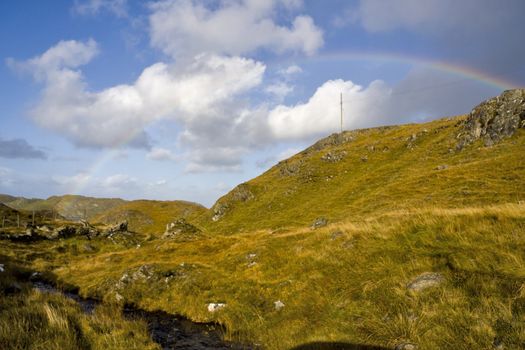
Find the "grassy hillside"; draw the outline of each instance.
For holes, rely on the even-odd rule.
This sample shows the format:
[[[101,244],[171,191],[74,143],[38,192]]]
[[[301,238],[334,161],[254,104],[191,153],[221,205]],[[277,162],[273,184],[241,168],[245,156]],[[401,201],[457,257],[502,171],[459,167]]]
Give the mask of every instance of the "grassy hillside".
[[[74,195],[53,196],[46,199],[29,199],[21,197],[15,197],[7,195],[0,195],[0,202],[12,208],[28,212],[37,211],[53,211],[66,218],[74,220],[86,217],[89,219],[125,202],[124,200],[117,198],[96,198]]]
[[[127,219],[129,225],[129,229],[136,232],[159,235],[163,233],[167,224],[174,221],[179,218],[184,218],[191,220],[200,215],[206,212],[206,208],[198,204],[184,201],[164,201],[136,200],[116,206],[92,218],[91,221],[109,224],[113,224]]]
[[[458,152],[456,147],[466,116],[460,116],[427,123],[368,129],[335,134],[318,142],[304,151],[278,164],[260,176],[238,187],[218,201],[207,215],[201,218],[200,224],[209,230],[227,233],[264,229],[274,230],[311,225],[317,217],[324,217],[332,222],[348,219],[358,219],[386,212],[428,207],[450,208],[489,205],[501,203],[517,203],[525,199],[525,160],[522,156],[525,145],[525,130],[521,129],[512,137],[490,147],[485,147],[480,140]]]
[[[478,107],[471,115],[438,120],[428,123],[359,130],[330,136],[234,190],[219,200],[210,211],[200,208],[188,215],[187,220],[206,232],[192,240],[145,239],[132,245],[122,245],[100,237],[88,242],[94,249],[84,249],[86,238],[79,237],[28,244],[0,241],[2,251],[11,258],[17,257],[34,269],[55,275],[59,282],[79,286],[80,293],[114,303],[117,299],[150,310],[160,309],[201,321],[217,321],[227,326],[227,337],[262,345],[265,349],[283,350],[318,342],[343,344],[351,350],[357,344],[381,346],[391,349],[525,349],[525,135],[525,90],[511,96],[511,104],[488,109],[484,115]],[[138,202],[128,210],[135,210],[141,224],[147,214],[159,223],[180,213],[168,208],[161,213],[158,203]],[[511,115],[508,119],[489,118],[494,109]],[[217,312],[209,312],[209,303],[225,304]],[[116,215],[127,212],[115,207]]]

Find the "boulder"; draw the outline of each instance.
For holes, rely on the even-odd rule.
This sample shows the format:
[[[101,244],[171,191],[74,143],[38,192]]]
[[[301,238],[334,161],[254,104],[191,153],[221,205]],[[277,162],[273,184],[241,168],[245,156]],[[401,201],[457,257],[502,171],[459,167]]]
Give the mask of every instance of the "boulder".
[[[166,225],[166,229],[162,237],[163,238],[172,238],[176,236],[185,235],[183,234],[190,235],[194,235],[200,232],[198,228],[191,224],[187,222],[183,217],[179,219]]]
[[[461,133],[457,135],[458,141],[455,149],[460,150],[479,139],[483,139],[485,146],[491,146],[505,138],[513,135],[517,129],[525,127],[525,89],[506,90],[501,95],[483,102],[472,110],[463,124],[463,129]]]
[[[329,151],[329,152],[322,156],[321,159],[324,161],[332,163],[338,162],[342,160],[343,160],[347,153],[346,151],[339,152],[333,151]]]
[[[226,307],[226,304],[224,303],[209,303],[207,306],[208,311],[212,313],[213,313],[222,309]]]
[[[418,349],[417,345],[412,343],[401,343],[397,345],[396,344],[395,350],[414,350]]]
[[[407,288],[409,291],[418,292],[428,288],[437,286],[441,284],[444,280],[443,274],[432,272],[426,272],[421,274],[415,278],[407,284]]]
[[[328,220],[327,219],[323,217],[318,217],[320,218],[316,218],[314,222],[311,226],[312,229],[315,229],[323,227],[327,225],[328,224]]]

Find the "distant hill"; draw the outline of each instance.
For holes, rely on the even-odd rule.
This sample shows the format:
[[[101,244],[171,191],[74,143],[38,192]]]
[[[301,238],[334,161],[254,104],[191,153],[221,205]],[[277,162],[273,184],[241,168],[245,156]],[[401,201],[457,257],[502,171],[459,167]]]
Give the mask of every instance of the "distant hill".
[[[14,209],[31,212],[34,211],[53,211],[67,219],[74,220],[85,218],[89,219],[118,205],[127,202],[118,198],[95,198],[76,195],[53,196],[46,199],[29,199],[22,197],[17,197],[6,195],[0,195],[0,202]]]
[[[197,216],[203,216],[208,210],[201,205],[196,203],[183,201],[164,201],[142,200],[136,200],[121,204],[103,212],[98,215],[91,218],[92,222],[97,222],[111,224],[125,220],[127,220],[129,229],[133,231],[144,233],[159,234],[163,233],[167,224],[174,221],[179,218],[185,218],[193,221]]]
[[[442,119],[426,123],[363,129],[331,135],[292,157],[281,162],[260,176],[240,185],[218,200],[209,212],[199,219],[199,223],[212,231],[228,233],[261,229],[275,230],[284,227],[310,226],[320,216],[331,222],[349,218],[354,219],[391,212],[429,207],[449,208],[525,201],[525,161],[523,154],[525,147],[525,90],[513,90],[483,103],[474,109],[470,115]]]

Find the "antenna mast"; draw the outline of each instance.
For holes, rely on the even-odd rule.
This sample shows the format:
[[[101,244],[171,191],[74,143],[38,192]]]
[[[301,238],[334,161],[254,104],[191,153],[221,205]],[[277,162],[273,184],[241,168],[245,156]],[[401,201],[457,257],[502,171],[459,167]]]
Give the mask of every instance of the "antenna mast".
[[[343,100],[342,91],[340,94],[340,126],[341,134],[343,131]]]

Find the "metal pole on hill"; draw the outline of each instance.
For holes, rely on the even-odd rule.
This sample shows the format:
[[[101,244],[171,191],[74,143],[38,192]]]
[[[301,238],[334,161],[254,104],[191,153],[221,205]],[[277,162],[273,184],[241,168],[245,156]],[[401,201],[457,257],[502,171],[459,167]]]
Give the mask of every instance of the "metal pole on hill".
[[[340,129],[342,135],[343,129],[343,95],[341,91],[340,96]]]

